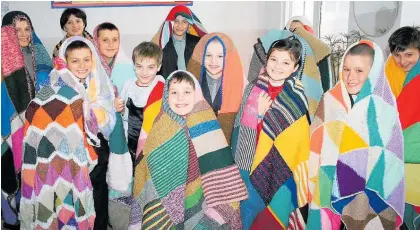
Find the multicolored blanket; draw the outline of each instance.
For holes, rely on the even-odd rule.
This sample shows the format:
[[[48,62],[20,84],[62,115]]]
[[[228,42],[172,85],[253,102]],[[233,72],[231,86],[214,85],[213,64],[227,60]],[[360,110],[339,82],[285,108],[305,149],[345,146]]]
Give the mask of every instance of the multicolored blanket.
[[[311,24],[307,18],[303,16],[294,16],[292,17],[291,17],[285,27],[288,30],[290,30],[290,26],[293,21],[298,21],[302,23],[304,27],[305,30],[314,35],[315,35],[315,32]]]
[[[311,151],[309,163],[310,208],[307,229],[340,229],[341,221],[346,225],[347,229],[396,229],[401,225],[404,212],[404,151],[402,131],[395,100],[384,74],[384,63],[382,51],[378,45],[370,41],[363,40],[348,47],[350,48],[360,43],[370,45],[375,51],[374,61],[367,80],[351,106],[351,99],[342,79],[342,73],[345,54],[340,67],[340,82],[325,94],[320,104],[311,126]]]
[[[19,206],[20,188],[20,173],[22,165],[22,144],[24,133],[24,115],[29,102],[34,98],[36,93],[44,84],[48,84],[49,80],[48,75],[52,68],[51,64],[51,60],[44,46],[36,34],[30,19],[25,13],[18,11],[13,11],[6,14],[3,18],[1,32],[1,120],[1,130],[2,140],[1,144],[2,152],[2,214],[4,221],[8,224],[14,225],[18,224],[18,216],[17,207]],[[27,21],[31,30],[31,39],[29,46],[32,56],[35,81],[32,80],[28,71],[31,68],[25,67],[24,57],[18,39],[14,25],[15,22],[22,19]]]
[[[192,112],[187,115],[186,119],[176,114],[168,106],[168,94],[169,80],[177,70],[167,80],[165,86],[161,112],[158,116],[148,137],[143,152],[143,158],[137,166],[135,172],[135,179],[133,193],[137,203],[137,207],[133,207],[132,216],[133,229],[151,229],[168,229],[172,228],[189,229],[197,228],[202,229],[216,229],[223,226],[233,229],[241,229],[241,222],[239,210],[239,201],[247,198],[248,194],[234,162],[231,153],[219,124],[211,108],[203,98],[198,81],[195,80],[196,103]],[[186,72],[194,79],[191,73]],[[212,140],[211,145],[207,140]]]
[[[107,62],[102,54],[100,53],[98,44],[99,36],[98,31],[99,25],[95,27],[93,34],[93,42],[99,56],[102,65],[106,71],[108,76],[109,76],[112,83],[116,88],[117,92],[116,97],[121,92],[123,84],[129,79],[135,79],[136,77],[132,60],[126,55],[122,47],[122,43],[120,34],[119,32],[119,37],[120,41],[117,53],[112,62],[111,66]]]
[[[245,90],[243,102],[237,116],[232,137],[232,144],[235,161],[240,169],[241,175],[245,182],[249,193],[249,199],[241,202],[241,212],[244,229],[304,229],[305,224],[299,208],[307,206],[307,162],[309,155],[309,125],[307,116],[308,106],[303,86],[299,79],[302,73],[302,66],[293,75],[286,79],[283,90],[277,96],[263,118],[263,128],[257,137],[258,113],[258,98],[261,93],[268,92],[268,76],[260,75],[255,83],[250,83]],[[303,42],[302,59],[306,60],[305,46]]]
[[[212,33],[206,35],[200,39],[194,50],[193,54],[188,64],[187,69],[189,71],[198,79],[202,88],[208,89],[206,78],[206,71],[204,63],[207,46],[212,41],[217,40],[222,44],[224,52],[224,65],[222,77],[222,82],[213,104],[213,110],[217,111],[216,115],[219,122],[229,144],[230,144],[234,121],[242,100],[243,86],[244,76],[240,57],[231,39],[227,35],[220,33]],[[211,98],[205,97],[208,103],[212,105]]]
[[[169,41],[172,34],[173,26],[174,21],[177,15],[180,14],[186,18],[191,26],[189,28],[187,31],[189,34],[200,37],[204,36],[207,32],[201,22],[193,12],[186,6],[182,5],[177,6],[173,7],[169,13],[156,34],[152,39],[152,43],[153,42],[163,49]]]
[[[420,174],[420,95],[418,91],[420,87],[420,61],[407,73],[398,67],[391,55],[386,64],[385,71],[387,78],[390,83],[391,89],[396,98],[399,115],[403,131],[404,143],[405,180],[406,190],[405,196],[406,202],[404,220],[405,223],[410,230],[420,229],[420,179],[418,175]]]
[[[294,35],[300,38],[301,43],[305,45],[306,54],[306,58],[303,64],[303,73],[298,80],[302,81],[309,106],[309,114],[312,119],[315,113],[324,91],[321,77],[332,79],[331,77],[330,68],[317,66],[322,60],[327,58],[330,54],[330,50],[327,45],[302,28],[297,28],[294,33],[287,30],[272,29],[266,34],[258,39],[258,41],[254,46],[254,52],[251,61],[248,76],[248,82],[255,82],[259,75],[261,68],[266,65],[267,57],[267,53],[271,45],[274,41]],[[328,72],[323,74],[320,73],[321,69]],[[325,66],[324,62],[321,66]]]

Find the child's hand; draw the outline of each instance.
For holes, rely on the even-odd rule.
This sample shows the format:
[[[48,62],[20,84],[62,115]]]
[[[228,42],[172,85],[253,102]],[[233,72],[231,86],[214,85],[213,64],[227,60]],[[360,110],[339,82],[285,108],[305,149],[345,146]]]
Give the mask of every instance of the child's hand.
[[[270,107],[272,103],[272,101],[270,97],[267,93],[264,92],[260,94],[258,98],[258,114],[262,116],[264,116],[266,112],[267,112]]]
[[[119,97],[117,98],[115,98],[114,103],[115,110],[118,112],[124,112],[125,108],[125,103],[123,99]]]

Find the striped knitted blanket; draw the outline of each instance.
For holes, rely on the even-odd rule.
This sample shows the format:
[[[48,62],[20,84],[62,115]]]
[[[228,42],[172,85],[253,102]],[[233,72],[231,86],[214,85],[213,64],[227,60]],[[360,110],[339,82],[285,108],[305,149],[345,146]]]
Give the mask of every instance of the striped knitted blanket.
[[[18,223],[18,216],[17,207],[19,206],[20,188],[20,174],[22,163],[22,144],[24,133],[24,116],[27,106],[41,86],[48,83],[49,79],[48,75],[52,68],[51,64],[51,60],[44,46],[36,34],[30,19],[25,13],[18,11],[13,11],[6,14],[3,18],[1,32],[1,132],[2,138],[1,142],[2,182],[2,216],[5,222],[14,225]],[[32,62],[35,78],[33,82],[28,72],[29,68],[25,66],[25,61],[14,25],[15,21],[23,19],[27,21],[31,29],[31,40],[29,45],[32,55]]]
[[[418,175],[420,174],[420,94],[417,92],[420,87],[420,61],[407,73],[401,70],[396,64],[393,58],[390,56],[386,64],[385,71],[387,78],[390,83],[391,89],[396,98],[399,115],[403,131],[404,143],[405,180],[406,190],[405,199],[406,197],[406,202],[404,220],[405,223],[410,230],[420,229],[420,179]]]
[[[231,136],[233,128],[234,120],[239,109],[242,99],[244,80],[242,65],[240,57],[231,39],[227,35],[220,33],[212,33],[206,35],[200,39],[199,43],[196,46],[187,68],[200,82],[201,87],[207,89],[207,97],[204,95],[207,101],[217,113],[216,115],[229,144],[230,144]],[[206,78],[206,71],[204,63],[207,46],[211,42],[216,39],[222,44],[224,51],[224,65],[222,77],[222,83],[212,104],[211,99],[208,89]]]
[[[307,229],[340,229],[341,220],[348,229],[396,229],[401,225],[404,212],[404,159],[402,131],[395,100],[384,74],[384,64],[382,51],[378,45],[370,41],[363,40],[358,43],[353,44],[349,49],[357,44],[362,43],[370,45],[375,51],[374,61],[367,80],[351,106],[351,100],[341,77],[339,83],[325,94],[321,102],[311,127],[311,150],[309,162],[309,168],[310,208]],[[345,54],[340,68],[340,77],[342,75],[343,65]]]
[[[204,36],[207,32],[203,25],[196,15],[186,6],[182,5],[178,5],[173,7],[160,27],[156,35],[152,38],[152,42],[153,42],[163,49],[169,41],[172,34],[173,26],[174,21],[177,15],[179,14],[185,17],[188,21],[190,25],[191,25],[187,31],[189,34],[200,37]]]
[[[143,153],[144,157],[136,168],[133,193],[138,203],[138,207],[133,207],[133,218],[132,222],[137,224],[132,229],[149,229],[168,229],[172,228],[187,229],[216,229],[223,226],[233,229],[241,229],[241,222],[239,210],[239,201],[248,198],[246,189],[235,165],[231,153],[219,124],[211,108],[201,95],[201,90],[197,81],[195,80],[196,103],[193,110],[185,119],[173,112],[168,106],[168,83],[173,74],[166,80],[161,112],[155,122],[146,142]],[[194,79],[192,75],[187,72]]]
[[[60,51],[62,44],[63,46],[63,42],[67,40],[67,39],[71,37],[67,33],[62,40],[56,45],[53,51],[52,58],[54,63],[54,59],[57,57],[59,57],[59,49]],[[91,41],[93,41],[93,37],[92,36],[89,32],[85,31],[82,33],[82,37],[83,37]]]
[[[283,89],[272,103],[271,107],[263,117],[263,127],[258,138],[257,131],[258,97],[262,92],[268,92],[268,76],[260,75],[256,83],[250,83],[245,90],[243,102],[237,116],[232,137],[232,144],[235,160],[240,169],[241,175],[245,182],[249,193],[249,199],[241,202],[241,212],[244,229],[304,229],[305,224],[299,209],[307,205],[307,162],[309,155],[309,126],[307,115],[308,106],[302,83],[298,80],[301,69],[285,80]],[[304,51],[301,57],[305,57]]]
[[[248,82],[254,82],[258,78],[261,68],[266,65],[267,57],[267,53],[272,43],[277,40],[282,38],[286,38],[294,34],[298,37],[301,43],[305,45],[306,58],[304,64],[303,73],[300,77],[301,82],[302,81],[309,106],[309,113],[311,118],[314,116],[320,100],[324,92],[330,88],[330,83],[323,85],[323,82],[331,82],[331,71],[328,62],[328,58],[330,54],[330,50],[328,46],[320,40],[302,28],[297,28],[294,33],[287,30],[283,30],[273,29],[263,36],[259,38],[257,42],[254,46],[254,52],[252,56],[248,77]]]

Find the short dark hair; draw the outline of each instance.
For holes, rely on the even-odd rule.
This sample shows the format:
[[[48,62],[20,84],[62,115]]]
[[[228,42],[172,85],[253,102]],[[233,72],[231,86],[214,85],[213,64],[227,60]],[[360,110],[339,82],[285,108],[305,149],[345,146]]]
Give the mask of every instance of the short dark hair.
[[[349,49],[346,55],[350,55],[355,56],[357,55],[362,56],[367,56],[371,57],[372,64],[374,59],[375,53],[374,49],[369,45],[364,43],[360,43],[356,45]]]
[[[393,32],[388,41],[389,46],[391,53],[395,53],[402,52],[409,48],[415,48],[419,50],[420,50],[420,27],[405,26],[400,28]]]
[[[64,10],[60,18],[60,25],[63,31],[65,25],[71,16],[72,15],[73,15],[77,18],[81,18],[84,24],[84,28],[86,28],[87,24],[87,18],[86,14],[83,10],[76,8],[66,8],[68,9]]]
[[[135,59],[140,57],[153,58],[160,64],[162,61],[162,50],[159,46],[152,42],[147,42],[147,41],[141,43],[134,48],[132,55],[132,60],[134,64],[135,62],[137,60]]]
[[[80,49],[84,49],[85,48],[90,50],[91,51],[90,47],[84,42],[79,40],[77,40],[72,42],[71,42],[66,49],[65,53],[65,57],[67,60],[68,54],[68,53],[74,50]]]
[[[170,87],[170,84],[175,83],[179,83],[183,81],[184,81],[190,84],[193,88],[195,91],[195,83],[192,77],[187,73],[183,71],[179,71],[179,72],[174,73],[172,77],[170,79],[168,84],[169,84]]]
[[[291,36],[291,37],[283,39],[278,40],[272,43],[272,44],[268,52],[267,58],[269,58],[273,51],[275,50],[284,51],[288,51],[291,56],[293,61],[295,62],[295,66],[300,63],[301,59],[302,47],[302,45],[298,39],[293,36]]]
[[[118,29],[113,23],[105,22],[103,23],[98,26],[97,34],[98,38],[99,36],[100,31],[104,30],[108,30],[112,31],[113,30],[117,30],[118,32]]]

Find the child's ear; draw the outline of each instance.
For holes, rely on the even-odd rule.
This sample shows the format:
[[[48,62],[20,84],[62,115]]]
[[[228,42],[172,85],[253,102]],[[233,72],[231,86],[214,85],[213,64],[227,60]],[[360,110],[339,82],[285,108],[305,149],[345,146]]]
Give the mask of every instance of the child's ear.
[[[295,68],[293,72],[296,72],[298,69],[299,68],[299,64],[296,64]]]

